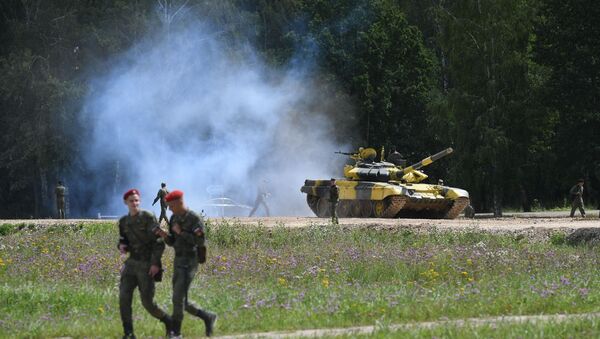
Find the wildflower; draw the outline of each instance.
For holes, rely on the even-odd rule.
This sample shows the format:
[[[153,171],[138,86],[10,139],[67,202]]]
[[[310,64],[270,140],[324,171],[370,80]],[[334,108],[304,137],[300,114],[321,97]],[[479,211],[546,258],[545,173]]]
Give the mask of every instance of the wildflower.
[[[328,288],[330,283],[328,278],[324,278],[322,281],[322,283],[323,287]]]
[[[104,311],[103,307],[98,307],[98,309],[97,309],[100,314],[104,314]]]
[[[468,272],[464,271],[460,273],[463,275],[461,276],[467,277],[468,276]]]
[[[471,259],[467,259],[466,263],[468,264],[466,265],[473,265],[473,263]]]

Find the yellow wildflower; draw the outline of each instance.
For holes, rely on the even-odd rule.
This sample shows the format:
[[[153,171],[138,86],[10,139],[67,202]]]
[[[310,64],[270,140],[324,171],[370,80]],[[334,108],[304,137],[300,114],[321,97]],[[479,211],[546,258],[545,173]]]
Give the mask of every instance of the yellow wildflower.
[[[322,285],[326,288],[328,288],[330,283],[328,278],[324,278],[322,281]]]
[[[282,286],[285,286],[287,283],[286,279],[282,277],[279,277],[278,280],[278,284]]]

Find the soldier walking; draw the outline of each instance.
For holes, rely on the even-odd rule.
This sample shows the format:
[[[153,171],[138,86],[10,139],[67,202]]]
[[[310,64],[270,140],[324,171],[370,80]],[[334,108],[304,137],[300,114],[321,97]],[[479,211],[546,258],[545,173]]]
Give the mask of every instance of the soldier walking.
[[[181,336],[181,325],[185,311],[204,320],[206,336],[211,336],[217,318],[216,314],[198,308],[188,299],[188,291],[194,277],[198,270],[198,264],[205,261],[205,232],[203,220],[198,214],[191,210],[184,204],[182,191],[174,190],[164,197],[172,213],[169,225],[169,234],[160,229],[156,229],[156,234],[162,237],[168,245],[173,247],[175,251],[173,279],[173,293],[172,297],[173,307],[172,319],[173,323],[171,336],[177,337]]]
[[[165,200],[166,195],[170,192],[166,189],[166,185],[165,183],[161,183],[161,187],[157,193],[157,194],[152,204],[152,206],[154,206],[156,202],[160,200],[161,213],[160,214],[158,222],[160,226],[163,219],[164,219],[166,223],[168,223],[168,219],[166,215],[167,208],[167,204]]]
[[[63,184],[62,181],[58,181],[55,191],[57,207],[58,218],[61,219],[65,219],[65,198],[66,188]]]
[[[337,207],[339,199],[339,189],[334,178],[331,178],[330,185],[329,194],[330,208],[332,219],[332,223],[335,224],[339,224],[337,213]]]
[[[575,211],[578,207],[582,217],[585,217],[585,213],[583,199],[583,191],[584,179],[579,179],[576,184],[571,188],[569,192],[572,199],[572,206],[570,214],[570,217],[574,217]]]
[[[267,204],[266,201],[270,194],[267,189],[266,184],[269,181],[265,180],[262,180],[262,183],[258,186],[257,191],[257,195],[253,208],[249,214],[249,217],[252,217],[260,205],[262,204],[265,209],[266,213],[266,216],[269,217],[270,215],[269,209]]]
[[[121,254],[130,253],[122,268],[119,289],[119,301],[120,313],[124,331],[124,338],[135,338],[132,317],[132,307],[133,291],[138,287],[143,307],[154,317],[165,324],[167,336],[171,331],[171,318],[154,303],[155,285],[155,280],[160,280],[162,272],[161,267],[161,259],[165,246],[163,240],[155,235],[155,229],[159,227],[156,218],[151,212],[140,209],[140,195],[138,190],[132,189],[124,194],[123,199],[128,208],[128,214],[120,218],[118,223],[120,236],[118,247]]]

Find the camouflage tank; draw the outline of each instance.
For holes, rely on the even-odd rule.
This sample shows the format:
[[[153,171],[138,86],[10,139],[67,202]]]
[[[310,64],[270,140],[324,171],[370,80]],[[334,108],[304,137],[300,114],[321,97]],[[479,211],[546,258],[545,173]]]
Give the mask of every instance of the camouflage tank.
[[[445,186],[441,184],[420,183],[429,177],[419,169],[453,152],[452,147],[444,150],[407,167],[396,166],[392,163],[384,161],[383,156],[380,162],[373,161],[377,153],[373,148],[361,149],[356,154],[337,152],[350,155],[356,161],[355,165],[346,165],[344,169],[345,179],[339,179],[335,181],[339,189],[339,201],[337,211],[339,217],[375,218],[438,218],[455,219],[469,204],[469,193],[462,189]],[[329,190],[330,180],[310,180],[306,180],[300,191],[307,194],[307,202],[312,211],[319,217],[326,217],[330,216]]]

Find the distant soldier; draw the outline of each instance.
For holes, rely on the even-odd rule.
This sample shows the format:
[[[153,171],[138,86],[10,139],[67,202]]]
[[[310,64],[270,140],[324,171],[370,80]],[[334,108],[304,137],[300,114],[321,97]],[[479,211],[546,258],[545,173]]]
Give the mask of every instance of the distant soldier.
[[[442,186],[444,185],[444,183],[443,179],[438,179],[438,181],[437,185]]]
[[[337,185],[336,186],[336,182],[335,178],[331,178],[330,185],[329,194],[330,208],[332,219],[332,223],[335,224],[339,224],[337,213],[337,207],[339,199],[339,189]]]
[[[397,166],[404,167],[406,166],[406,161],[401,154],[397,151],[395,146],[393,146],[392,145],[390,154],[388,156],[387,160]]]
[[[154,303],[155,285],[155,279],[162,274],[161,267],[161,259],[165,246],[162,239],[155,235],[155,231],[159,226],[154,215],[150,212],[140,209],[140,195],[138,190],[132,189],[124,194],[123,199],[128,208],[128,214],[119,219],[118,225],[120,237],[117,249],[123,254],[130,253],[122,268],[119,289],[119,301],[120,313],[124,331],[124,338],[135,338],[133,326],[132,311],[132,302],[134,290],[138,287],[143,307],[153,316],[165,324],[167,336],[171,331],[171,318]]]
[[[264,178],[259,186],[258,185],[257,191],[257,195],[253,208],[249,214],[249,217],[252,217],[260,205],[262,204],[266,211],[267,218],[270,214],[268,206],[266,202],[267,198],[271,195],[270,194],[267,189],[266,185],[268,181]]]
[[[159,224],[161,223],[163,219],[168,223],[168,220],[166,214],[167,209],[167,205],[165,199],[166,195],[170,192],[166,189],[166,185],[165,183],[161,183],[161,187],[157,193],[157,194],[152,204],[152,206],[154,206],[156,202],[160,200],[161,213],[160,214],[158,222]]]
[[[205,262],[206,258],[205,235],[205,229],[202,217],[187,208],[183,200],[183,192],[175,189],[164,198],[173,213],[170,220],[169,233],[164,232],[161,228],[156,229],[156,234],[162,237],[168,245],[174,247],[175,253],[173,275],[173,293],[172,297],[173,307],[173,312],[172,316],[173,324],[171,336],[181,336],[181,326],[185,311],[204,320],[206,336],[211,336],[217,318],[216,314],[200,309],[193,305],[188,298],[188,291],[193,279],[197,272],[199,262]]]
[[[66,188],[63,184],[62,181],[58,181],[55,191],[57,207],[58,217],[60,219],[65,219],[65,198]]]
[[[466,205],[468,206],[464,209],[464,213],[466,219],[467,218],[473,219],[475,216],[475,212],[474,208],[470,205]]]
[[[572,208],[570,213],[570,217],[574,217],[575,210],[578,208],[580,212],[582,217],[585,217],[585,213],[583,199],[583,190],[584,181],[583,179],[579,179],[576,184],[571,188],[569,192],[572,200]]]

